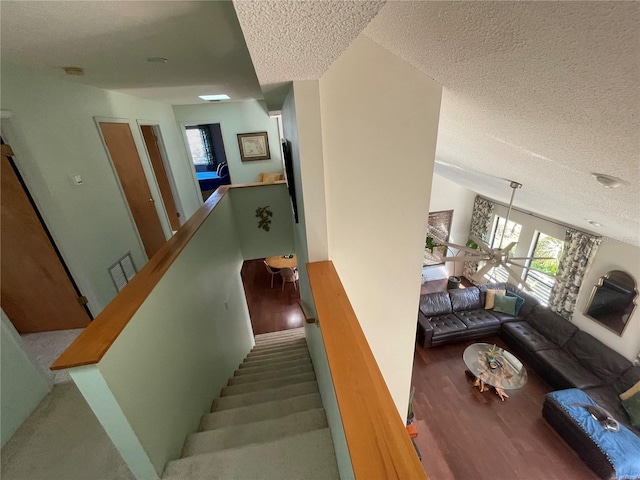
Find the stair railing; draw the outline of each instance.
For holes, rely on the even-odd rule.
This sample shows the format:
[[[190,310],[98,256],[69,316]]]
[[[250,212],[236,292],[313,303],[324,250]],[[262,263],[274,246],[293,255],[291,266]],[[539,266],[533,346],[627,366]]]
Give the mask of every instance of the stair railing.
[[[393,400],[335,268],[331,261],[307,263],[307,270],[322,336],[354,474],[356,479],[425,479],[426,476]]]

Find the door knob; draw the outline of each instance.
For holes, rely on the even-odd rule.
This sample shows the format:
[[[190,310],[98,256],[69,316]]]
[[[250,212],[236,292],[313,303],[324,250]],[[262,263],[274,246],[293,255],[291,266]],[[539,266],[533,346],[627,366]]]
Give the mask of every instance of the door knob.
[[[155,202],[153,198],[150,198],[149,201],[151,204],[154,204]]]

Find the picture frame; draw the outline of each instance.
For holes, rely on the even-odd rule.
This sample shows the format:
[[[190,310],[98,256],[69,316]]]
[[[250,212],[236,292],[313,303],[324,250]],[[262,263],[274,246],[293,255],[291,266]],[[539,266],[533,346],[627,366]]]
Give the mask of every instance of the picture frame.
[[[239,149],[242,162],[262,160],[270,160],[270,154],[268,138],[268,134],[265,130],[264,132],[257,132],[237,134]]]

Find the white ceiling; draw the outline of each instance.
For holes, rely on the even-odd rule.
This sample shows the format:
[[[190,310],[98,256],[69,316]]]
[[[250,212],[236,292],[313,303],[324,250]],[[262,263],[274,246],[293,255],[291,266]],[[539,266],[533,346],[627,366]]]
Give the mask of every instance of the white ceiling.
[[[85,67],[86,76],[66,79],[176,104],[201,102],[195,96],[204,93],[227,93],[234,99],[265,97],[270,107],[278,108],[291,80],[318,79],[360,32],[402,58],[444,86],[435,171],[479,193],[507,203],[511,191],[504,177],[523,183],[514,200],[517,207],[632,244],[640,245],[640,4],[635,2],[528,2],[326,1],[239,1],[231,2],[152,1],[40,2],[3,0],[0,5],[2,59],[52,75],[64,76],[60,68],[66,64]],[[628,183],[613,191],[602,188],[590,177],[592,171],[624,178]],[[150,55],[170,58],[166,65],[145,62]],[[595,230],[586,219],[601,222],[605,227]]]
[[[176,104],[206,103],[197,95],[225,93],[235,100],[263,97],[261,92],[233,6],[231,2],[207,1],[4,1],[0,3],[2,59],[51,75],[65,77],[62,66],[78,66],[86,69],[83,77],[65,76],[70,80],[98,87]],[[145,60],[150,57],[165,57],[169,63],[150,63]]]
[[[436,158],[436,172],[490,198],[508,203],[511,192],[507,178],[523,183],[514,200],[516,207],[635,245],[640,245],[640,4],[635,2],[436,2],[389,1],[381,9],[379,3],[363,2],[277,2],[277,7],[266,9],[252,1],[234,1],[261,86],[318,77],[337,56],[340,46],[351,41],[377,8],[379,14],[363,29],[363,34],[441,83],[444,88]],[[604,173],[625,179],[627,183],[617,189],[605,189],[594,182],[590,172]],[[587,220],[597,221],[605,226],[595,229]],[[336,23],[336,14],[349,16]],[[316,55],[315,59],[308,54],[310,47]]]

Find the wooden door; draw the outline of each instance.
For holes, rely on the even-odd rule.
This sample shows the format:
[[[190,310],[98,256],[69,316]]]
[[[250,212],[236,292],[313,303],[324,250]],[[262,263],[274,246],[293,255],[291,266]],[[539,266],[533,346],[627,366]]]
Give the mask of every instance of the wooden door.
[[[146,252],[149,259],[153,256],[166,241],[155,206],[130,128],[129,123],[99,122],[99,126],[125,195]]]
[[[1,256],[1,291],[0,304],[20,334],[44,331],[80,328],[87,327],[91,317],[79,301],[79,294],[67,272],[28,194],[19,177],[13,161],[9,158],[12,154],[8,145],[2,145],[0,180],[1,184],[0,202]]]
[[[179,216],[162,157],[157,142],[157,138],[152,126],[144,125],[141,129],[145,143],[157,181],[167,214],[173,231],[178,230],[180,226]]]

